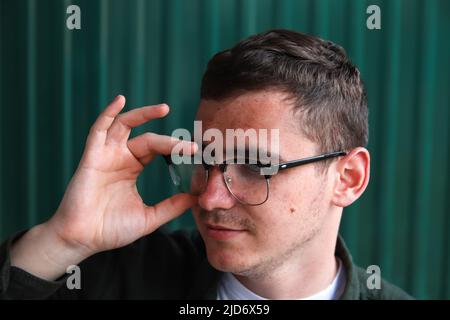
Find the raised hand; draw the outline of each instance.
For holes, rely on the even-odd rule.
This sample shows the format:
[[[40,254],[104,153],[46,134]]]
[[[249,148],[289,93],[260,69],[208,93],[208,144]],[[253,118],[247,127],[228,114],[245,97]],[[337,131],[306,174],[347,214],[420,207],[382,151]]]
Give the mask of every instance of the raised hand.
[[[150,133],[146,133],[129,140],[131,129],[154,119],[161,118],[168,114],[170,108],[164,104],[139,108],[118,115],[125,105],[125,97],[117,96],[115,100],[102,112],[92,127],[88,136],[84,153],[77,169],[54,216],[47,222],[31,230],[18,241],[12,251],[12,260],[14,264],[33,269],[27,258],[19,253],[30,254],[31,247],[42,244],[35,252],[43,251],[48,258],[50,264],[55,264],[55,271],[50,273],[46,270],[34,270],[36,274],[49,278],[56,276],[66,264],[76,262],[98,252],[124,246],[153,231],[163,224],[176,217],[185,211],[195,203],[196,197],[186,194],[177,194],[153,206],[147,205],[143,202],[136,188],[136,180],[146,164],[159,154],[169,154],[177,143],[187,144],[185,149],[194,154],[197,146],[191,142],[182,142],[172,137]],[[46,248],[52,244],[64,252],[55,252],[54,248]]]

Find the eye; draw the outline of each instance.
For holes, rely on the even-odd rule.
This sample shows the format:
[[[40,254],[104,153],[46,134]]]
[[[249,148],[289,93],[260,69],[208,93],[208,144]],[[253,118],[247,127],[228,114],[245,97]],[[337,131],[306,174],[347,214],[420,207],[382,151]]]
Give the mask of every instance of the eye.
[[[259,175],[260,170],[260,166],[259,166],[256,164],[243,164],[245,165],[241,165],[243,166],[243,170],[247,171],[249,173],[258,173]]]

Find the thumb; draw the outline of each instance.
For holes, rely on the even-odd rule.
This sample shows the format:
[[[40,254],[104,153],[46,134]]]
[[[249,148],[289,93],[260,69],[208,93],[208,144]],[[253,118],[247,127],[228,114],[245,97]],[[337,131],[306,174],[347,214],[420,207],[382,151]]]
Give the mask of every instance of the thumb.
[[[179,216],[187,210],[197,203],[197,197],[186,193],[181,193],[172,196],[164,200],[153,206],[149,206],[146,208],[147,224],[145,229],[147,234],[152,232],[162,225]]]

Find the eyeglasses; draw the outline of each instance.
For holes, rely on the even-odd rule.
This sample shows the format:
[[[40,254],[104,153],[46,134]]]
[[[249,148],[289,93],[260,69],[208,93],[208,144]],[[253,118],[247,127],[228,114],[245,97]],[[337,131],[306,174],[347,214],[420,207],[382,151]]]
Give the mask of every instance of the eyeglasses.
[[[226,186],[228,190],[237,201],[245,205],[256,206],[265,203],[269,197],[270,191],[270,178],[280,171],[295,167],[346,155],[347,153],[343,151],[338,151],[301,159],[275,164],[248,163],[249,161],[242,163],[234,161],[228,163],[216,164],[208,164],[203,161],[199,164],[195,164],[194,157],[187,163],[174,164],[170,155],[164,157],[168,166],[170,175],[173,183],[180,191],[196,195],[200,195],[206,188],[210,171],[213,167],[217,166],[221,172]],[[269,168],[275,174],[263,174],[261,169]]]

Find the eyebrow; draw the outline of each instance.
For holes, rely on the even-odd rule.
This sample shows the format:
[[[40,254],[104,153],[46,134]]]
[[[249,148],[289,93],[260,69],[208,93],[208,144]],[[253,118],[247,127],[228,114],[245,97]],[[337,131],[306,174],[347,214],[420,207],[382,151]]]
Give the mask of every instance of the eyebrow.
[[[287,161],[281,155],[277,154],[273,154],[273,155],[269,153],[271,158],[274,157],[276,157],[280,163]],[[259,154],[268,154],[267,150],[260,149],[256,149],[257,157],[259,160]],[[242,150],[244,151],[247,159],[247,155],[249,155],[251,150],[253,151],[255,151],[247,147]],[[205,149],[208,144],[202,144],[202,150]],[[235,146],[233,155],[238,150]],[[226,149],[222,151],[225,151],[226,153]],[[238,149],[241,150],[243,149]]]

